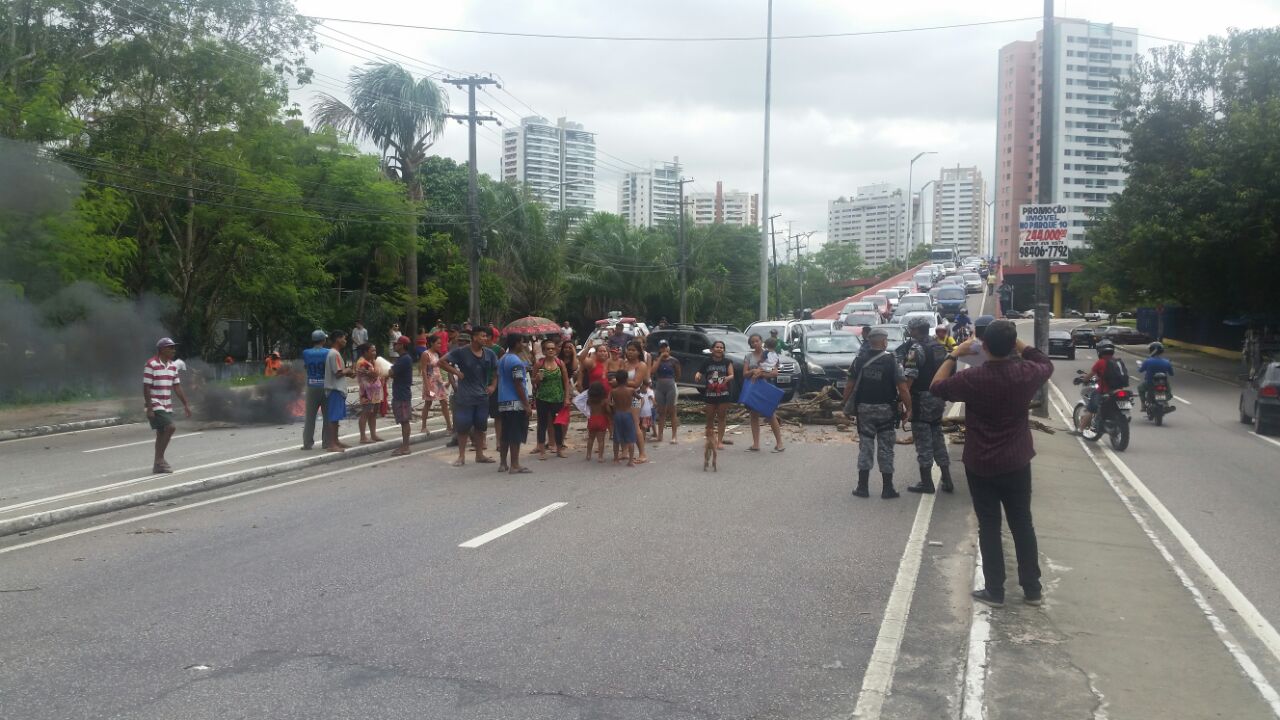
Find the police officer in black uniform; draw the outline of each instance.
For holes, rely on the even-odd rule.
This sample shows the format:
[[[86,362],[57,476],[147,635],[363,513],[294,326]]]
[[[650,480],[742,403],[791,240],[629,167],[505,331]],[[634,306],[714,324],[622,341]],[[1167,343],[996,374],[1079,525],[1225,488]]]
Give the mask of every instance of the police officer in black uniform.
[[[920,473],[920,482],[907,488],[911,493],[935,493],[932,471],[935,462],[940,466],[942,491],[950,493],[954,491],[949,465],[949,455],[940,425],[945,407],[945,402],[928,391],[935,373],[949,353],[931,334],[932,324],[924,317],[915,317],[908,324],[909,339],[897,349],[896,354],[910,385],[912,414],[910,420]]]

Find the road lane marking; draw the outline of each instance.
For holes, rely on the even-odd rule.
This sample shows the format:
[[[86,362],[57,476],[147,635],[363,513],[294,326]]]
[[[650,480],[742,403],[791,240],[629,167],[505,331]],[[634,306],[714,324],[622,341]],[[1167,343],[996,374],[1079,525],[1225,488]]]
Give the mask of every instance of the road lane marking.
[[[171,473],[152,474],[118,482],[69,492],[43,498],[39,498],[7,506],[0,507],[0,513],[4,513],[56,502],[62,500],[86,496],[152,480],[256,459],[297,449],[296,444],[285,447],[213,462],[207,464],[178,469]],[[340,436],[339,439],[347,439],[359,437],[359,432]]]
[[[936,494],[922,494],[908,540],[902,556],[880,628],[865,674],[853,715],[861,720],[877,720],[880,716],[884,702],[891,688],[894,673],[922,560],[923,549],[934,505]],[[940,473],[935,467],[934,474],[940,478]]]
[[[156,439],[152,438],[151,439],[94,449],[83,450],[82,453],[95,453],[104,451],[154,443]],[[174,436],[171,440],[175,440],[198,435],[202,435],[204,431],[198,431]]]
[[[1192,403],[1184,398],[1180,397],[1175,394],[1171,396],[1176,400],[1188,406],[1192,406]]]
[[[280,483],[194,503],[89,527],[0,549],[0,555],[20,550],[123,525],[145,521],[150,519],[279,489],[295,485],[402,460],[419,455],[428,454],[431,450],[418,450],[402,456],[388,456],[375,461],[364,463]]]
[[[1261,440],[1274,445],[1280,448],[1280,442],[1275,439],[1261,435],[1253,431],[1249,431],[1249,434]]]
[[[1238,616],[1276,660],[1280,660],[1280,636],[1275,629],[1207,554],[1178,520],[1117,455],[1108,448],[1099,444],[1101,451],[1158,518],[1231,606]],[[1270,683],[1211,606],[1205,596],[1123,490],[1115,476],[1106,469],[1096,454],[1082,438],[1077,437],[1078,442],[1112,488],[1115,493],[1166,562],[1175,572],[1221,641],[1269,706],[1275,716],[1280,719],[1280,694]],[[1059,402],[1052,403],[1066,427],[1072,426],[1065,408],[1070,406],[1061,390],[1050,382]]]
[[[985,720],[985,683],[988,667],[988,651],[991,633],[990,626],[991,608],[974,600],[968,644],[967,658],[964,673],[961,720]],[[972,590],[980,590],[986,588],[981,553],[979,550],[975,554],[975,565]]]
[[[498,538],[535,521],[567,505],[567,502],[557,502],[549,505],[460,544],[458,547],[471,549],[478,548]]]

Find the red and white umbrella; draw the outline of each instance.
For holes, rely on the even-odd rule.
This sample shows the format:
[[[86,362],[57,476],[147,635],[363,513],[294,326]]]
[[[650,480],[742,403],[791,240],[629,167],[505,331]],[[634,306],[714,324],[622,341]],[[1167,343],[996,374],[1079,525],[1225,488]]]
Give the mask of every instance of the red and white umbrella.
[[[528,316],[523,318],[513,321],[502,329],[501,334],[506,335],[513,333],[519,333],[529,335],[538,335],[558,333],[562,332],[562,328],[554,321],[550,319],[536,316]]]

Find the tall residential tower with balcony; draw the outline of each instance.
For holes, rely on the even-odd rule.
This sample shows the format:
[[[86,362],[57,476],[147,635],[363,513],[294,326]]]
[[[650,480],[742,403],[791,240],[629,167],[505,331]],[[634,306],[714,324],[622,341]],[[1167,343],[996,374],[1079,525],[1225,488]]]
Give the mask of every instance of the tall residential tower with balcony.
[[[724,191],[722,181],[717,181],[715,192],[694,192],[686,194],[686,213],[697,226],[717,224],[722,224],[743,227],[758,227],[758,195],[738,190]]]
[[[532,116],[522,119],[519,128],[508,128],[503,131],[502,180],[522,183],[538,201],[555,210],[582,210],[591,213],[595,208],[596,145],[594,134],[584,130],[581,124],[560,117],[554,125],[544,117]]]
[[[890,259],[903,255],[906,238],[906,207],[903,191],[886,183],[857,187],[857,195],[852,198],[841,197],[829,202],[827,242],[853,243],[857,248],[868,266],[878,266]]]
[[[1091,212],[1108,207],[1111,197],[1123,191],[1126,177],[1121,159],[1129,138],[1121,129],[1114,103],[1118,86],[1131,72],[1137,50],[1137,30],[1075,19],[1058,19],[1055,24],[1054,97],[1052,177],[1045,179],[1050,185],[1054,203],[1068,207],[1068,243],[1073,247],[1085,247]],[[1006,264],[1017,265],[1018,207],[1038,200],[1041,179],[1039,173],[1041,118],[1042,32],[1035,41],[1017,41],[1002,48],[999,55],[995,219],[995,251]]]
[[[651,163],[649,170],[628,172],[622,177],[619,187],[619,213],[631,227],[654,227],[669,221],[674,222],[678,217],[681,168],[678,157],[671,162]]]
[[[979,254],[986,246],[986,234],[987,228],[985,207],[986,183],[977,167],[958,167],[952,168],[943,168],[934,187],[933,200],[932,244],[933,248],[955,248],[960,258]]]

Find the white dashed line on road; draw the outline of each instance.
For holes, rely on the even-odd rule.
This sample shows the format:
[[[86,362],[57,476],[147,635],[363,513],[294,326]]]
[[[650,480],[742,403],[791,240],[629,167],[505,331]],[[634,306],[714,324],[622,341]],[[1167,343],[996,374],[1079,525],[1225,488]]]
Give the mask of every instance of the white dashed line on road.
[[[469,540],[459,545],[458,547],[471,549],[478,548],[498,538],[535,521],[567,505],[567,502],[556,502]]]
[[[991,609],[984,604],[974,601],[968,643],[967,658],[963,678],[963,692],[961,710],[961,720],[985,720],[985,684],[988,662],[988,649],[991,632],[990,625]],[[975,566],[972,590],[980,590],[985,588],[981,552],[975,552]]]
[[[1176,400],[1188,406],[1192,406],[1192,403],[1184,398],[1176,395],[1171,396]]]
[[[1249,434],[1265,442],[1269,443],[1278,447],[1280,447],[1280,442],[1275,439],[1261,435],[1253,431],[1250,431]]]

